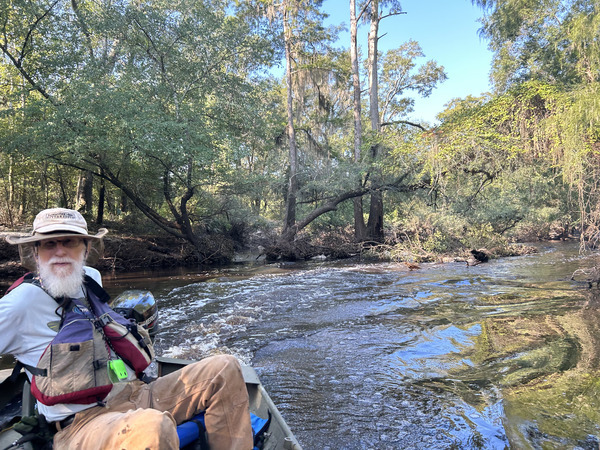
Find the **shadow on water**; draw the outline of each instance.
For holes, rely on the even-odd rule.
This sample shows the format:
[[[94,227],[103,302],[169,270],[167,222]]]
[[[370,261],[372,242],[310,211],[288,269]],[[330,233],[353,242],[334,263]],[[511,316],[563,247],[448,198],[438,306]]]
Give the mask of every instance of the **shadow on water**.
[[[347,262],[238,267],[203,273],[156,274],[106,279],[107,289],[117,292],[126,288],[151,288],[159,302],[162,326],[157,338],[158,354],[195,359],[219,352],[232,353],[253,366],[300,441],[307,449],[486,448],[598,448],[600,399],[599,344],[600,297],[597,290],[568,280],[574,269],[594,264],[594,255],[580,256],[576,244],[541,245],[539,254],[496,260],[470,268],[463,263],[424,264],[420,270],[410,271],[400,264],[360,264]]]

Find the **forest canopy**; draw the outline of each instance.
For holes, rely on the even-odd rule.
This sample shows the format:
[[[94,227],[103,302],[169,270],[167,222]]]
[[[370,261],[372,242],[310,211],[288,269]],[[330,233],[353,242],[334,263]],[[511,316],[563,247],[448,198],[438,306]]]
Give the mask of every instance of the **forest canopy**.
[[[387,246],[395,257],[413,260],[480,247],[503,246],[512,241],[580,235],[586,245],[596,245],[600,229],[599,157],[600,143],[600,5],[588,1],[474,0],[482,12],[482,32],[495,56],[491,74],[494,90],[481,97],[456,98],[440,113],[438,125],[409,121],[415,95],[427,96],[447,78],[443,67],[425,56],[418,42],[410,40],[382,53],[378,48],[380,22],[399,20],[403,5],[397,0],[348,0],[348,16],[340,25],[350,30],[350,41],[342,42],[335,27],[327,26],[321,2],[301,0],[180,0],[172,2],[0,0],[0,225],[11,230],[27,224],[41,208],[61,206],[79,209],[97,225],[108,223],[126,232],[164,233],[188,244],[199,261],[205,261],[204,236],[221,233],[241,240],[256,230],[275,232],[270,251],[275,257],[302,258],[299,243],[333,232],[360,246]],[[366,34],[368,48],[358,46],[359,33]]]

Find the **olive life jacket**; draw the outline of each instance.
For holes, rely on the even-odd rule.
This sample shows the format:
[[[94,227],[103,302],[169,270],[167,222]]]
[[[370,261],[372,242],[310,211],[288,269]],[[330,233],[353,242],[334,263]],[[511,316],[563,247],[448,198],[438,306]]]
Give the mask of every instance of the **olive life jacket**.
[[[88,404],[102,401],[112,389],[113,382],[108,365],[110,361],[119,358],[132,369],[139,378],[155,356],[149,333],[132,319],[127,319],[110,308],[107,303],[110,297],[96,281],[86,275],[84,281],[87,300],[70,298],[54,299],[63,309],[58,332],[43,353],[36,367],[20,363],[24,367],[32,374],[31,392],[38,401],[49,406],[61,403]],[[9,291],[24,283],[30,283],[42,290],[38,280],[31,274],[27,274],[12,285]]]

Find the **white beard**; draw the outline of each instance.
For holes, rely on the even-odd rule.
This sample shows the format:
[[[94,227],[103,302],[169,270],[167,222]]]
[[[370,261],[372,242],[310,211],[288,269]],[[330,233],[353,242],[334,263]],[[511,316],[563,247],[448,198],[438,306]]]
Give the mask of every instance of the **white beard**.
[[[38,268],[43,287],[53,298],[66,297],[75,298],[81,296],[84,277],[83,263],[83,257],[80,261],[65,257],[53,257],[48,262],[40,263]],[[53,267],[51,263],[66,262],[72,263],[70,267]]]

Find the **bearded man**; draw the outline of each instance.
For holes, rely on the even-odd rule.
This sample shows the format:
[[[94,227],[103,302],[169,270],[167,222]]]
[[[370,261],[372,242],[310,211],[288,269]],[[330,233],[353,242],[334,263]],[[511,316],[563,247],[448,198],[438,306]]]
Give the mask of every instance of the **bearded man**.
[[[11,353],[25,368],[34,389],[38,375],[66,389],[65,398],[74,400],[58,403],[36,394],[38,413],[44,416],[56,433],[53,439],[54,449],[174,449],[179,447],[176,426],[204,411],[210,449],[249,449],[253,447],[247,392],[238,361],[233,356],[223,355],[207,358],[148,384],[139,380],[139,370],[124,364],[125,372],[120,372],[117,379],[111,378],[108,386],[91,386],[92,396],[81,396],[77,383],[83,372],[76,368],[87,365],[86,352],[80,351],[80,345],[70,344],[72,364],[67,365],[67,374],[40,368],[45,353],[71,323],[98,323],[97,308],[108,314],[101,278],[97,270],[84,265],[94,242],[98,243],[108,231],[102,228],[94,235],[88,233],[87,223],[79,212],[61,207],[40,211],[34,220],[32,235],[25,237],[7,237],[8,242],[19,246],[22,262],[31,254],[36,269],[0,300],[0,354]],[[124,360],[101,331],[108,363]],[[105,374],[113,366],[87,368],[94,374]],[[79,318],[67,323],[68,314],[80,314]],[[92,357],[95,366],[99,362]]]

